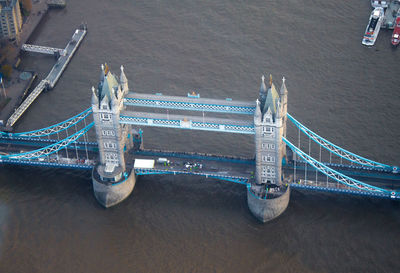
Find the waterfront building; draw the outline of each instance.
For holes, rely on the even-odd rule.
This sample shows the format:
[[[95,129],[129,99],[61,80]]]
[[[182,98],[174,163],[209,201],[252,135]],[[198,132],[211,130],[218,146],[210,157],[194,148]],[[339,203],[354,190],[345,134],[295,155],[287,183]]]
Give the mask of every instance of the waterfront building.
[[[21,31],[22,25],[22,19],[20,7],[19,0],[0,0],[0,38],[7,38],[11,40],[18,40]]]

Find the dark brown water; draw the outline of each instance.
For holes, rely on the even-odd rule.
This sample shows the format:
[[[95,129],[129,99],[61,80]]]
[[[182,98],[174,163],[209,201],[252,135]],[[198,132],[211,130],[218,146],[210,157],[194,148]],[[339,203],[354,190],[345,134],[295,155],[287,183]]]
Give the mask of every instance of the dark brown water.
[[[107,62],[115,73],[124,64],[131,89],[140,92],[161,92],[165,94],[182,95],[195,88],[203,97],[232,98],[246,100],[257,98],[261,73],[272,74],[279,87],[282,75],[286,76],[289,93],[289,112],[312,129],[335,143],[363,156],[390,164],[399,164],[400,115],[399,80],[400,49],[393,50],[390,45],[390,32],[382,30],[374,48],[362,47],[361,41],[371,9],[367,0],[337,1],[294,0],[276,1],[139,1],[69,0],[67,9],[50,12],[32,38],[34,44],[64,47],[76,27],[83,21],[88,23],[89,33],[70,65],[53,91],[42,95],[31,107],[18,126],[19,131],[45,127],[81,111],[89,106],[92,85],[97,85],[100,63]],[[0,167],[0,272],[400,272],[400,206],[398,202],[327,194],[294,191],[288,209],[281,217],[267,224],[259,224],[249,213],[244,186],[193,177],[172,177],[162,176],[144,177],[139,180],[132,195],[117,207],[105,210],[94,200],[89,172]],[[149,147],[253,156],[252,138],[243,136],[154,129],[145,128],[145,145]],[[50,57],[28,56],[23,61],[24,67],[46,75],[55,61]]]

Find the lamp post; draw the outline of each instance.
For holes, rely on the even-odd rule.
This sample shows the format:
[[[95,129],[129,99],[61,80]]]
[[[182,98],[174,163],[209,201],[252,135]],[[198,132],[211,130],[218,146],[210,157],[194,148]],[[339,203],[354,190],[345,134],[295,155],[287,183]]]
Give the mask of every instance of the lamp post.
[[[3,81],[3,78],[1,74],[0,75],[0,82],[2,86],[4,97],[5,100],[7,96],[6,93]]]

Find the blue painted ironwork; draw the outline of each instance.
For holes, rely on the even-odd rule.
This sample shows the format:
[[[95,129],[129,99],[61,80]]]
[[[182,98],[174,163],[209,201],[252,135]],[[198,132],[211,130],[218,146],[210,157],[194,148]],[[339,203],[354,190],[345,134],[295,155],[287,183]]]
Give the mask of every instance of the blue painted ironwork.
[[[66,138],[58,142],[39,149],[27,152],[19,153],[20,154],[0,155],[1,160],[2,159],[34,159],[42,157],[46,157],[68,146],[73,143],[88,131],[94,125],[94,121],[88,125],[87,126]]]
[[[352,178],[345,175],[337,171],[330,168],[324,164],[316,160],[307,154],[302,151],[285,138],[283,137],[282,139],[292,150],[294,152],[309,164],[316,169],[329,177],[342,184],[349,186],[358,190],[364,191],[375,192],[378,196],[378,194],[387,195],[394,195],[398,197],[399,193],[385,189],[374,186],[368,184]]]
[[[79,169],[88,170],[92,169],[94,165],[92,164],[70,164],[53,162],[49,162],[43,161],[43,162],[31,160],[8,159],[1,159],[0,157],[0,163],[5,164],[17,165],[34,166],[47,167],[58,168]]]
[[[306,185],[294,183],[290,184],[292,188],[296,188],[310,190],[320,191],[337,193],[342,194],[347,194],[358,195],[375,197],[384,198],[396,199],[400,199],[400,195],[389,195],[375,192],[365,191],[351,190],[347,189],[343,189],[327,187],[323,187]]]
[[[287,112],[287,117],[303,132],[311,139],[322,147],[340,157],[350,161],[357,164],[370,167],[376,169],[380,168],[392,172],[396,170],[396,167],[388,165],[373,161],[350,152],[332,143],[318,135],[306,127],[298,121],[292,116]]]
[[[52,135],[63,131],[79,123],[87,117],[92,113],[92,110],[93,109],[89,108],[84,111],[66,120],[48,127],[32,131],[25,132],[15,133],[0,132],[1,137],[2,136],[6,136],[11,138],[24,137],[34,138]]]
[[[247,134],[254,134],[254,126],[252,122],[239,120],[223,119],[204,118],[196,116],[171,115],[165,114],[158,114],[142,112],[125,112],[120,115],[120,123],[126,124],[159,127],[173,128],[184,129],[199,130]]]
[[[253,115],[255,110],[255,102],[247,102],[227,100],[197,98],[197,97],[164,96],[160,93],[155,94],[157,95],[134,93],[128,93],[124,99],[124,104],[129,106],[150,107],[155,108],[172,109],[193,111],[214,112],[234,114],[240,114]]]

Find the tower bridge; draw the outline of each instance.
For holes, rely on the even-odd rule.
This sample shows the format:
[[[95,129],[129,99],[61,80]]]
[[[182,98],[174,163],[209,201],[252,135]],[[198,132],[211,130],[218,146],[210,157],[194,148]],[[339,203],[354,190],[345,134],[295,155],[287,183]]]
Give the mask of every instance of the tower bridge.
[[[346,150],[330,142],[309,129],[287,112],[288,92],[284,78],[278,92],[270,76],[269,83],[262,77],[258,98],[253,101],[237,101],[229,99],[216,99],[202,98],[198,95],[190,94],[186,97],[146,94],[130,91],[122,65],[119,77],[111,73],[107,65],[102,65],[98,87],[92,87],[91,107],[73,117],[48,127],[28,132],[10,133],[0,133],[0,164],[81,169],[92,169],[92,181],[95,198],[105,207],[114,206],[128,197],[134,188],[138,175],[192,175],[232,182],[245,185],[249,209],[257,219],[264,222],[275,218],[285,211],[289,202],[291,188],[295,188],[371,196],[385,198],[400,199],[400,176],[398,167],[373,161]],[[254,138],[254,158],[245,158],[189,152],[162,151],[148,150],[143,147],[143,131],[147,127],[155,127],[246,134]],[[287,136],[287,126],[294,126],[298,132],[298,136]],[[308,140],[308,149],[301,147],[300,136]],[[218,117],[220,113],[229,114],[230,118]],[[203,112],[203,115],[192,115],[196,111]],[[170,109],[180,113],[169,114]],[[165,109],[167,113],[160,113],[159,109]],[[318,149],[312,152],[311,146]]]

